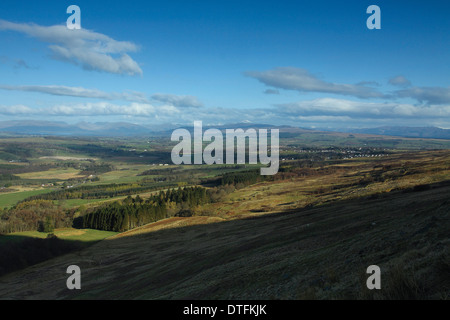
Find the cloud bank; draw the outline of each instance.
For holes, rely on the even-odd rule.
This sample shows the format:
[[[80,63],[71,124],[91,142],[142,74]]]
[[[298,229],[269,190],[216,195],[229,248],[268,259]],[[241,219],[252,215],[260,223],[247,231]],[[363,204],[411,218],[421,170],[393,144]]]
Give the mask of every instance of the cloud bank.
[[[362,84],[340,84],[324,81],[309,73],[307,70],[293,67],[279,67],[274,69],[260,72],[261,71],[248,71],[243,74],[256,79],[267,86],[288,90],[295,90],[301,92],[314,92],[352,96],[365,99],[370,98],[383,98],[385,95],[375,89]]]
[[[133,103],[126,105],[103,102],[89,103],[67,104],[58,104],[50,107],[38,108],[32,108],[23,105],[5,106],[0,105],[0,114],[9,115],[23,115],[27,116],[32,115],[55,116],[75,117],[80,116],[110,116],[108,115],[121,116],[152,117],[156,115],[167,115],[172,116],[181,112],[176,107],[168,105],[159,106],[143,103]]]
[[[158,105],[147,103],[116,104],[102,101],[93,103],[59,104],[43,108],[34,108],[24,105],[0,106],[0,114],[21,117],[35,116],[50,117],[71,117],[75,118],[81,116],[98,117],[103,120],[104,116],[123,116],[134,119],[136,122],[147,121],[178,123],[191,123],[196,120],[202,120],[206,123],[214,124],[237,123],[248,121],[253,123],[286,124],[302,127],[334,127],[371,127],[375,125],[410,125],[421,126],[426,125],[450,128],[450,105],[434,105],[424,106],[401,103],[364,102],[344,99],[326,98],[316,99],[275,105],[269,108],[240,109],[236,108],[187,108],[168,104]]]
[[[390,79],[389,84],[402,88],[392,92],[384,93],[372,87],[379,85],[375,82],[361,82],[357,84],[342,84],[334,83],[322,80],[311,74],[307,70],[293,67],[279,67],[265,71],[248,71],[243,74],[255,79],[267,86],[278,89],[291,90],[302,92],[308,92],[350,96],[362,99],[379,99],[394,100],[402,98],[408,98],[416,100],[420,103],[429,105],[442,104],[450,104],[450,87],[413,87],[410,81],[402,76],[397,76]]]
[[[135,52],[139,49],[134,43],[126,41],[117,41],[103,34],[84,29],[74,30],[69,30],[65,25],[41,26],[36,24],[16,23],[0,20],[0,30],[5,31],[12,31],[19,32],[38,39],[43,42],[50,43],[49,48],[52,52],[52,58],[81,66],[84,70],[92,70],[117,74],[136,75],[141,75],[144,73],[137,63],[126,53],[131,52]]]

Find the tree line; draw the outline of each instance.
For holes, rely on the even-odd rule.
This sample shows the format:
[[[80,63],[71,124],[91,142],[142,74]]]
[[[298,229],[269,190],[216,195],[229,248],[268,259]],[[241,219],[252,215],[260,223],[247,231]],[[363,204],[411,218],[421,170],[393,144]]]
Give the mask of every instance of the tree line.
[[[26,202],[34,200],[56,200],[79,199],[102,199],[123,196],[157,190],[162,186],[150,185],[145,183],[131,184],[122,183],[124,184],[115,184],[91,186],[81,186],[73,188],[55,191],[48,193],[32,196],[22,201]],[[167,186],[173,186],[176,184],[169,184]]]
[[[186,188],[172,189],[165,191],[161,191],[157,194],[152,196],[146,200],[142,199],[139,195],[134,198],[129,195],[124,201],[116,201],[94,210],[94,211],[74,219],[73,226],[77,228],[87,228],[110,231],[122,232],[175,215],[184,216],[188,216],[193,214],[191,210],[196,207],[211,201],[211,197],[207,192],[205,188],[199,187],[184,187]]]
[[[6,174],[8,173],[2,174],[0,172],[0,181],[9,181],[20,180],[20,177],[18,176],[16,176],[12,174]]]

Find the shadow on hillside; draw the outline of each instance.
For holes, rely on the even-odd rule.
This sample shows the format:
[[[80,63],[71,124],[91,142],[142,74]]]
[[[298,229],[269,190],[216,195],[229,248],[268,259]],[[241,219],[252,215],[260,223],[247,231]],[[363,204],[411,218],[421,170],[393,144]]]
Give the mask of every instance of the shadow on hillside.
[[[186,223],[175,228],[117,236],[70,256],[65,260],[59,259],[42,267],[42,279],[23,288],[23,297],[27,297],[27,292],[49,292],[49,296],[60,299],[439,299],[448,297],[450,285],[450,258],[448,242],[448,224],[450,212],[450,182],[445,182],[418,188],[382,194],[378,197],[343,201],[311,208],[299,209],[235,220],[206,224],[188,225],[193,218],[178,218]],[[21,256],[31,255],[29,263],[81,248],[77,242],[44,239],[22,246]],[[70,291],[64,288],[65,282],[44,274],[48,269],[61,268],[73,263],[79,265],[83,275],[83,291]],[[382,290],[370,291],[365,286],[367,277],[366,268],[374,264],[382,268]],[[18,273],[16,282],[31,279],[24,273]],[[14,254],[12,242],[8,253]],[[0,290],[0,298],[8,294]]]
[[[99,241],[93,241],[89,242],[85,241],[68,240],[51,237],[43,239],[18,235],[0,235],[0,276],[16,271],[20,270],[55,257],[86,248],[88,246]]]

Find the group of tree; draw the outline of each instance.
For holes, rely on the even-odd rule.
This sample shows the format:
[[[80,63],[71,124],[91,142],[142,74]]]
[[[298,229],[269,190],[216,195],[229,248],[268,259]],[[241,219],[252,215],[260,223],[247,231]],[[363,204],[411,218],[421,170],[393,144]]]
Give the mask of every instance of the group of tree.
[[[73,218],[73,212],[66,210],[60,206],[53,203],[53,201],[43,200],[34,200],[18,204],[13,208],[2,210],[0,218],[0,234],[13,233],[11,232],[34,231],[51,232],[55,228],[71,227]]]
[[[0,174],[0,181],[9,181],[20,180],[20,177],[12,174],[4,173],[2,174]]]
[[[151,201],[162,201],[166,203],[186,203],[188,207],[194,207],[208,203],[212,200],[211,199],[205,188],[199,187],[184,187],[186,188],[170,189],[165,192],[161,191],[159,195],[151,197]]]
[[[45,171],[58,167],[58,165],[51,163],[47,163],[49,164],[44,164],[22,165],[1,165],[0,168],[0,174],[18,174],[34,172]]]
[[[233,185],[240,188],[266,180],[272,179],[272,176],[264,176],[260,174],[260,169],[256,169],[252,170],[227,173],[222,175],[219,179],[219,185]]]
[[[92,163],[88,165],[85,165],[79,169],[83,170],[79,173],[82,175],[96,175],[106,173],[114,170],[116,168],[110,164],[106,163]]]
[[[166,176],[175,174],[183,171],[181,168],[177,168],[171,167],[172,168],[157,169],[159,168],[147,170],[142,172],[143,173],[138,174],[138,176],[160,175],[164,175]]]
[[[171,189],[157,193],[146,200],[142,199],[139,195],[134,198],[129,196],[122,201],[116,201],[95,209],[93,211],[74,219],[73,226],[77,228],[88,228],[102,230],[121,232],[125,231],[175,215],[184,216],[192,215],[192,210],[196,207],[202,205],[211,201],[211,196],[207,193],[205,188],[199,187],[184,187],[186,188]]]

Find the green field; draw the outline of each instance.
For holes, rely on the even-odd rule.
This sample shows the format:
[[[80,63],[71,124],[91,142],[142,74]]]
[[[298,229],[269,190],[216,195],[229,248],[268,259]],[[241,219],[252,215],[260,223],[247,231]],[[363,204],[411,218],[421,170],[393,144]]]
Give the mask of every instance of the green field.
[[[83,229],[63,228],[61,229],[56,229],[53,233],[59,238],[64,240],[68,240],[84,242],[92,242],[102,240],[118,233],[114,232],[89,229]],[[47,237],[48,233],[41,232],[35,231],[27,231],[23,232],[18,232],[5,235],[0,237],[0,244],[12,241],[20,241],[25,238],[39,238],[43,239]]]
[[[8,208],[13,206],[19,202],[29,197],[36,195],[47,193],[48,193],[54,190],[51,189],[40,189],[36,190],[26,191],[12,193],[0,194],[0,208]]]

